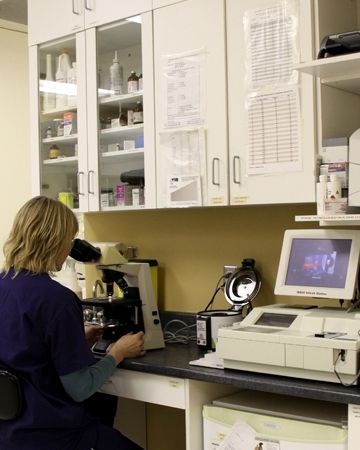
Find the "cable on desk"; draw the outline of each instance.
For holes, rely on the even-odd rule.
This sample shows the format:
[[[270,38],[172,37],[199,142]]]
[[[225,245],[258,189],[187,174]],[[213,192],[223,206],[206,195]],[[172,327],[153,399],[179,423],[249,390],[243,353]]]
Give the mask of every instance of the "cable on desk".
[[[345,387],[350,387],[354,385],[358,380],[360,375],[360,369],[357,373],[355,378],[350,383],[346,383],[341,379],[340,375],[336,369],[336,367],[337,363],[340,357],[344,362],[345,358],[345,352],[346,351],[343,350],[339,351],[338,355],[334,363],[334,372],[341,385]]]
[[[193,341],[196,342],[196,335],[191,334],[192,328],[196,328],[196,324],[190,325],[187,324],[183,321],[176,319],[170,321],[165,325],[163,330],[165,343],[169,344],[173,343],[177,343],[188,344]],[[171,331],[169,328],[171,326],[176,329]]]

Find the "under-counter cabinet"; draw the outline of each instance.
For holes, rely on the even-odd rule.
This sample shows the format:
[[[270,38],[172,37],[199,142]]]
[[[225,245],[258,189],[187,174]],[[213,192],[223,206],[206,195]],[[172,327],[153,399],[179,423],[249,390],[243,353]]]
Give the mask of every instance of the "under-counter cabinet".
[[[316,117],[314,81],[307,73],[298,76],[293,65],[299,61],[305,61],[312,58],[313,36],[312,0],[288,1],[288,2],[268,0],[226,0],[228,92],[229,130],[229,173],[230,205],[315,202],[315,163]]]
[[[34,182],[33,191],[55,198],[59,196],[73,208],[83,212],[90,211],[154,207],[156,198],[155,181],[153,79],[152,12],[148,12],[130,17],[126,16],[109,24],[95,27],[30,47],[31,123]],[[134,79],[132,83],[127,82],[132,71]],[[30,32],[36,24],[29,23]]]

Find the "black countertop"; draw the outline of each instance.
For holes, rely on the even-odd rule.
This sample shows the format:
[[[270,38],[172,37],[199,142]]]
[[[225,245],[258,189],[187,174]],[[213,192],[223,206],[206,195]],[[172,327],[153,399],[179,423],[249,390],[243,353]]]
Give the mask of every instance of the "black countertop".
[[[360,404],[360,386],[345,387],[337,383],[324,382],[250,372],[228,369],[216,369],[189,365],[189,361],[195,360],[202,356],[203,352],[193,343],[187,344],[167,344],[165,349],[148,351],[145,356],[135,359],[128,359],[121,363],[119,367],[130,370],[180,378],[232,385],[241,389],[248,389],[305,398],[315,399],[346,404]]]

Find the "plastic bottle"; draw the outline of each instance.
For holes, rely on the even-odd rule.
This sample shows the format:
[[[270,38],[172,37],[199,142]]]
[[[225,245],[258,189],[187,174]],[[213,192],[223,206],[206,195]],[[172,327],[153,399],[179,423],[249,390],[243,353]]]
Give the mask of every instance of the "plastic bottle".
[[[122,92],[123,74],[123,70],[119,63],[118,57],[117,55],[117,51],[115,51],[114,60],[113,58],[113,63],[110,67],[110,89],[112,92],[113,90],[112,95],[120,95]]]
[[[128,93],[132,93],[137,91],[138,89],[138,78],[135,72],[136,71],[131,71],[130,75],[128,78],[127,86],[128,88]]]
[[[327,182],[327,198],[330,199],[336,199],[341,198],[341,182],[337,174],[331,174],[330,177],[330,181]]]
[[[316,185],[316,189],[317,211],[317,215],[321,215],[325,214],[325,200],[327,197],[327,181],[328,179],[327,175],[320,175],[319,177],[319,181]]]
[[[67,48],[62,48],[58,60],[58,65],[56,73],[56,108],[62,108],[67,106],[67,78],[68,70],[71,69],[71,63]]]
[[[77,73],[76,62],[72,62],[72,68],[69,69],[67,75],[68,89],[68,93],[67,102],[69,106],[76,106],[77,104]]]
[[[46,76],[45,80],[48,82],[46,87],[46,91],[44,92],[43,103],[43,110],[46,111],[53,109],[55,109],[56,105],[56,98],[55,93],[53,90],[55,86],[53,82],[54,82],[53,72],[52,67],[52,55],[47,53],[46,58]]]

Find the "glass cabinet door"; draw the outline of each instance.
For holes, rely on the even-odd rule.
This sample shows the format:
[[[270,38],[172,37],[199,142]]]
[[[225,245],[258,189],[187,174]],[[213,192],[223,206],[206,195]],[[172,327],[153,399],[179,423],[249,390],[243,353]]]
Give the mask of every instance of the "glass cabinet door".
[[[79,177],[78,160],[78,113],[76,39],[74,37],[39,46],[38,57],[39,89],[39,131],[40,193],[49,197],[57,198],[72,208],[79,208],[79,190],[78,181]]]
[[[96,52],[97,116],[98,142],[97,155],[100,210],[141,208],[154,206],[152,202],[156,195],[152,193],[154,184],[154,134],[152,74],[152,48],[151,29],[147,29],[151,15],[144,14],[104,26],[96,29]],[[148,39],[144,36],[144,15],[145,19]],[[146,85],[148,89],[148,96],[144,95]],[[94,140],[89,136],[89,144]]]

